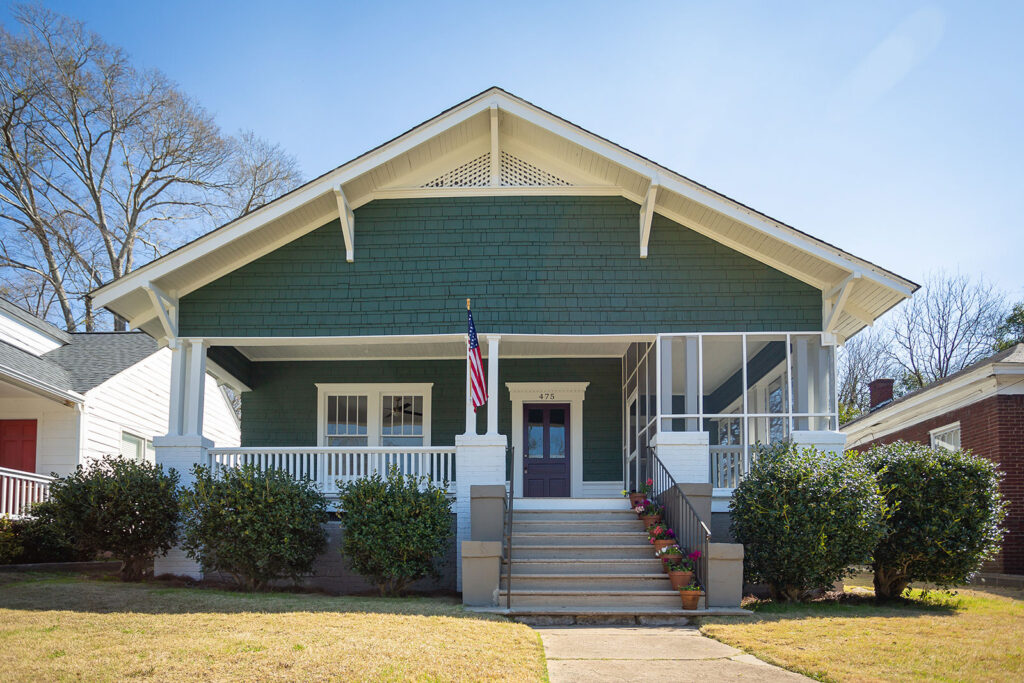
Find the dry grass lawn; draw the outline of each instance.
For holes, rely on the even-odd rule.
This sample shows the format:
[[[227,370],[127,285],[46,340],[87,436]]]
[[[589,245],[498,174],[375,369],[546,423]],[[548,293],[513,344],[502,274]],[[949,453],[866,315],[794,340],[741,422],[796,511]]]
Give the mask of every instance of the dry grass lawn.
[[[757,611],[754,620],[707,620],[700,630],[707,635],[744,650],[764,660],[819,680],[864,681],[919,679],[969,681],[1024,681],[1024,592],[1011,589],[958,589],[955,594],[913,591],[910,600],[891,606],[875,606],[868,576],[847,583],[847,592],[859,596],[844,602],[824,602],[793,606],[758,603],[748,605]]]
[[[525,625],[464,612],[454,600],[427,598],[386,599],[295,594],[244,594],[206,589],[170,588],[155,584],[124,584],[111,580],[0,574],[0,669],[3,681],[84,680],[317,680],[506,680],[523,681],[546,680],[546,664],[538,635]]]

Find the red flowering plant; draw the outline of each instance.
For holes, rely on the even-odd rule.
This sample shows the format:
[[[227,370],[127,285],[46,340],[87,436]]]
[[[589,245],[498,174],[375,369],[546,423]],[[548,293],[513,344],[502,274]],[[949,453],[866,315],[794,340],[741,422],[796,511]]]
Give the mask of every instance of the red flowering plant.
[[[690,553],[684,558],[681,552],[679,557],[675,558],[670,562],[668,567],[670,571],[679,571],[694,572],[697,561],[701,556],[701,552],[697,550]]]
[[[671,540],[675,539],[674,531],[670,528],[663,524],[659,524],[652,527],[648,530],[649,537],[651,544],[658,540]]]
[[[654,485],[653,479],[648,478],[644,484],[639,487],[639,492],[646,494],[644,495],[649,495],[653,488],[653,483]]]

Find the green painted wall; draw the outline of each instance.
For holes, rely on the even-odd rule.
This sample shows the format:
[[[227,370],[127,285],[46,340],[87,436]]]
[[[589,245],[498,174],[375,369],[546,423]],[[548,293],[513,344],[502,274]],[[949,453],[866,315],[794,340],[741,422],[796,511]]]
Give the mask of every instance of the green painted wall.
[[[481,197],[374,201],[356,210],[355,262],[346,263],[340,226],[336,220],[182,298],[178,320],[182,336],[275,336],[463,333],[465,329],[464,298],[473,297],[475,317],[481,331],[515,333],[626,333],[684,331],[799,331],[820,329],[821,292],[656,214],[653,222],[649,259],[639,259],[638,205],[616,197]]]
[[[464,432],[465,362],[455,361],[311,362],[261,362],[252,364],[253,391],[242,394],[241,442],[243,446],[310,446],[316,444],[317,426],[316,383],[332,382],[345,383],[432,382],[432,442],[436,445],[453,445],[455,435]],[[571,381],[589,381],[584,407],[584,481],[603,481],[621,479],[621,367],[619,359],[503,359],[500,364],[499,430],[508,436],[511,429],[511,405],[504,382]],[[478,413],[478,431],[485,432],[486,410]]]

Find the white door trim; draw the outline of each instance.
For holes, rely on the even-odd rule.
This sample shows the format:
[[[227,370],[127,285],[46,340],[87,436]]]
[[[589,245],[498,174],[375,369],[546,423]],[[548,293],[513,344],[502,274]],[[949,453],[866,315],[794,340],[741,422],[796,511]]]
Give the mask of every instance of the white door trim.
[[[513,475],[518,498],[522,496],[523,486],[523,405],[529,403],[568,403],[570,407],[570,439],[571,497],[581,497],[583,492],[583,404],[586,390],[591,382],[507,382],[506,386],[509,392],[511,404],[511,442],[514,449]]]

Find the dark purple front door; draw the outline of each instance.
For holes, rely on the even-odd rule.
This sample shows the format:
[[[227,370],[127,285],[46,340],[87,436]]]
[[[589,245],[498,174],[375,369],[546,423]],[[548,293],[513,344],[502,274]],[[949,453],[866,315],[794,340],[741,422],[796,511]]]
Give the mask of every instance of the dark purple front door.
[[[523,490],[526,497],[570,497],[569,404],[525,404],[524,411]]]

